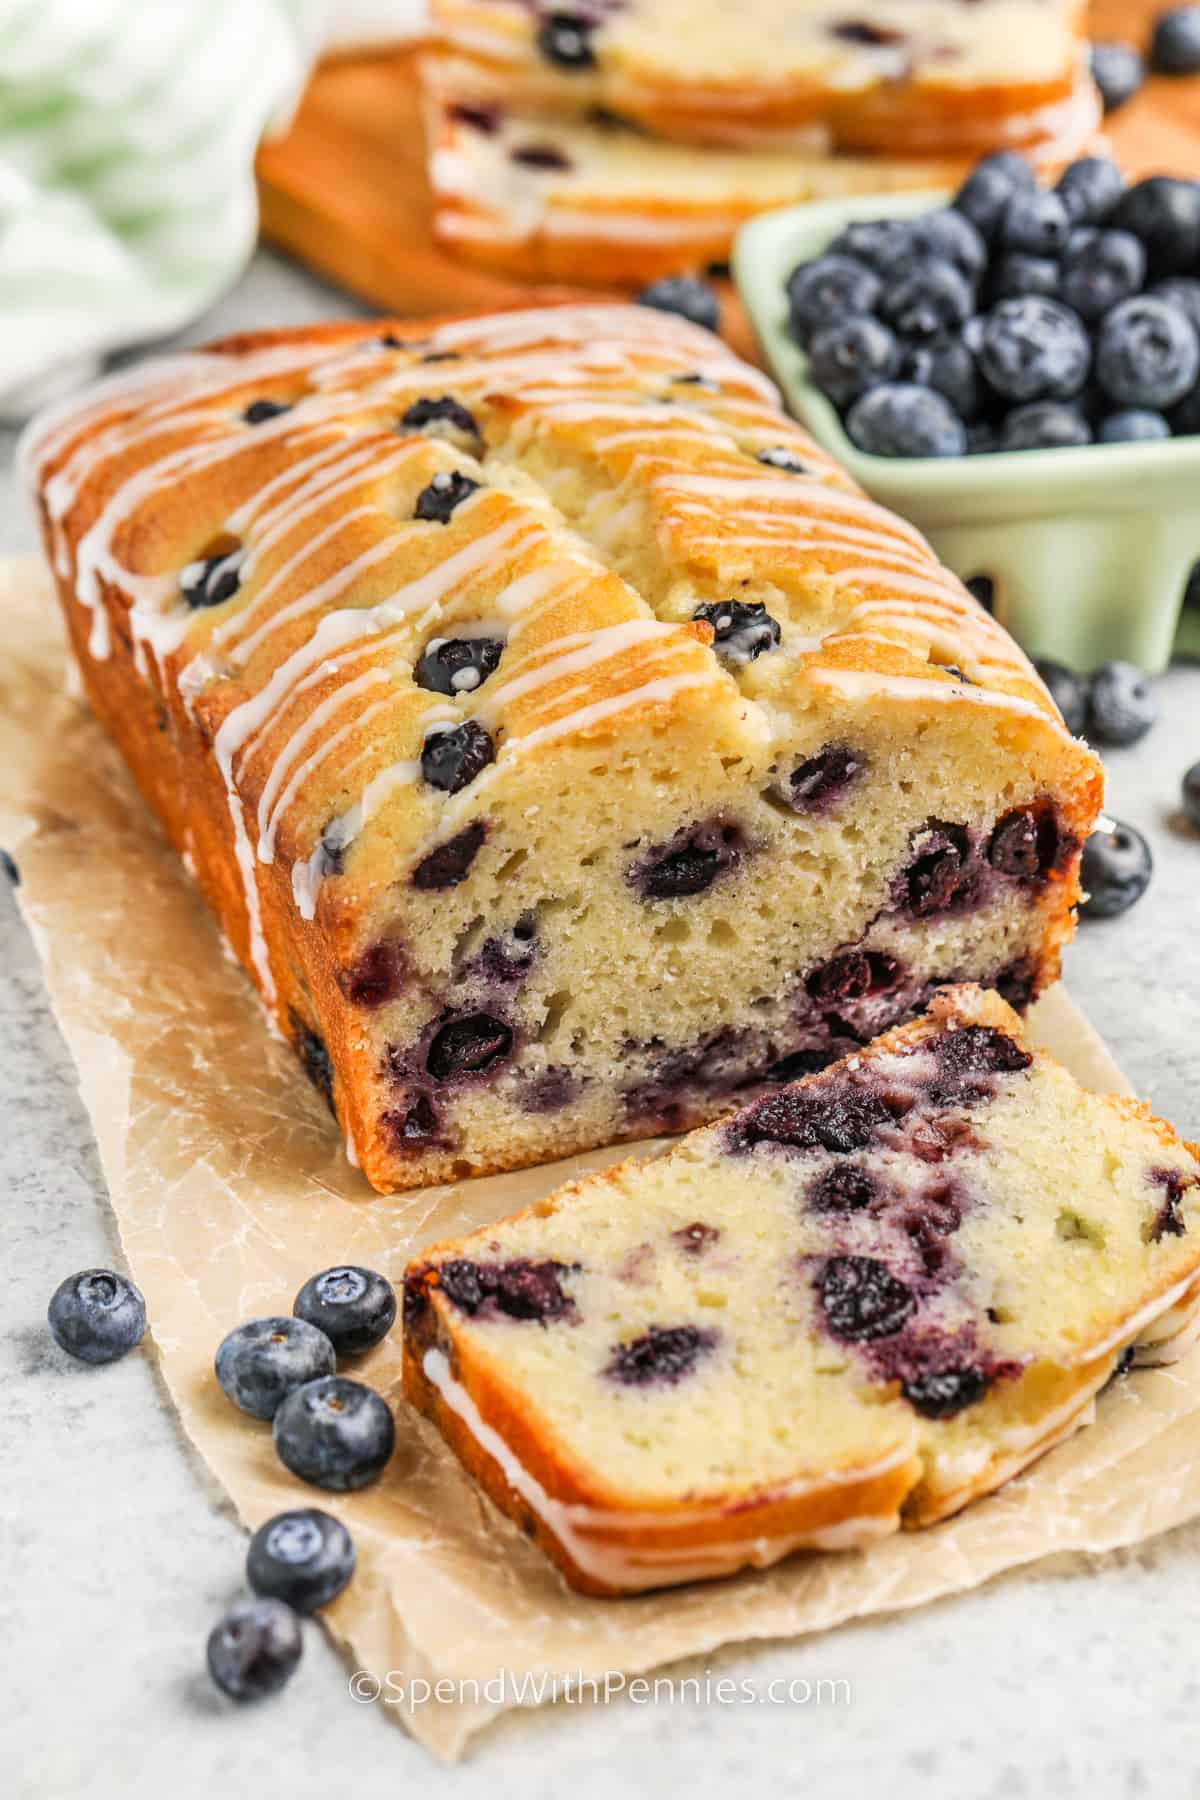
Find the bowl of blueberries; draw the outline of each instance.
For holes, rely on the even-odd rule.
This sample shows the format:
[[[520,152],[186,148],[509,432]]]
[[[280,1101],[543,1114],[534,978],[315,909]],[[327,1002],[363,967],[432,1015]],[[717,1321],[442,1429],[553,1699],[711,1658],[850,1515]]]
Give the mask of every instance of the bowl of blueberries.
[[[1176,648],[1200,654],[1200,613],[1184,604],[1200,542],[1200,182],[1157,176],[1129,185],[1114,162],[1094,155],[1077,160],[1047,187],[1017,153],[1000,152],[977,163],[959,191],[865,197],[805,205],[762,216],[745,228],[735,249],[734,272],[757,335],[793,411],[875,497],[911,519],[1032,655],[1081,669],[1119,658],[1158,673]]]

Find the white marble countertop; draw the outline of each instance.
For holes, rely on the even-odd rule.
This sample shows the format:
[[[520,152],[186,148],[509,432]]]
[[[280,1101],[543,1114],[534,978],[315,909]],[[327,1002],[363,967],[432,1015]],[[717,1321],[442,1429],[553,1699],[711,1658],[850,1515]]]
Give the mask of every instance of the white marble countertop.
[[[1200,1786],[1200,1696],[1194,1654],[1195,1597],[1200,1586],[1200,1522],[1129,1552],[1101,1559],[1059,1559],[917,1613],[846,1627],[819,1639],[723,1653],[706,1666],[765,1686],[775,1676],[848,1681],[850,1704],[565,1705],[503,1720],[455,1769],[439,1768],[375,1707],[350,1700],[346,1668],[315,1628],[307,1631],[304,1663],[285,1695],[257,1709],[233,1710],[208,1686],[202,1644],[213,1619],[238,1590],[245,1540],[182,1441],[149,1359],[137,1356],[99,1373],[71,1363],[52,1346],[43,1323],[48,1297],[63,1275],[116,1255],[94,1147],[67,1056],[49,1013],[32,946],[0,877],[0,1171],[8,1219],[0,1393],[4,1445],[0,1529],[8,1552],[0,1585],[4,1677],[0,1695],[0,1789],[14,1800],[193,1800],[271,1795],[277,1800],[382,1800],[416,1786],[451,1800],[480,1800],[502,1791],[533,1800],[686,1792],[695,1800],[725,1800],[748,1789],[854,1800],[880,1789],[892,1800],[997,1800],[1195,1796]],[[1200,841],[1176,815],[1179,775],[1200,756],[1200,668],[1176,667],[1160,686],[1165,717],[1143,745],[1110,757],[1110,811],[1139,825],[1151,840],[1158,870],[1149,894],[1125,919],[1083,926],[1068,959],[1069,984],[1143,1094],[1192,1136],[1200,1136]],[[275,259],[262,255],[236,292],[191,335],[352,313],[349,301]],[[0,553],[32,546],[32,532],[11,488],[11,439],[0,438]]]

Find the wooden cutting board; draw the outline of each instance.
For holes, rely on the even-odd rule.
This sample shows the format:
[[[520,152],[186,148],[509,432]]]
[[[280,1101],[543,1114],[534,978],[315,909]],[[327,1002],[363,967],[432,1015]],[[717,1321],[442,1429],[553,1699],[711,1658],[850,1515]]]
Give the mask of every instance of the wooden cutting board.
[[[488,273],[450,256],[433,240],[413,51],[401,51],[332,60],[318,68],[287,135],[263,146],[257,163],[263,238],[380,309],[401,315],[424,316],[445,311],[481,311],[526,303],[533,295],[568,297],[568,290],[537,288]],[[1131,174],[1168,173],[1200,177],[1200,79],[1155,79],[1112,122],[1110,136],[1115,152]],[[1092,35],[1144,43],[1161,0],[1094,0]],[[753,338],[732,290],[722,283],[726,334],[743,354],[754,354]]]

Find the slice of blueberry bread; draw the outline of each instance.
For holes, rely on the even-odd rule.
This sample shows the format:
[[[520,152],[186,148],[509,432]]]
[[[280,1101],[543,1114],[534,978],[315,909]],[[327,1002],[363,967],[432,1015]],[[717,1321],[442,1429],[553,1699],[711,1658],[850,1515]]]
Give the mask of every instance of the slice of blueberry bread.
[[[1067,730],[1024,656],[910,527],[875,504],[781,412],[772,385],[705,331],[650,308],[594,304],[410,327],[360,324],[241,340],[130,371],[37,425],[26,445],[66,619],[87,692],[264,998],[375,1186],[385,1191],[529,1163],[707,1121],[763,1086],[826,1063],[919,1010],[939,983],[978,978],[1022,1005],[1055,977],[1077,897],[1080,849],[1100,809],[1101,765]]]
[[[994,994],[970,987],[943,990],[924,1019],[688,1138],[656,1161],[630,1163],[564,1188],[533,1209],[423,1254],[406,1273],[404,1387],[490,1494],[585,1592],[619,1593],[768,1565],[798,1547],[856,1547],[899,1527],[929,1525],[998,1486],[1093,1415],[1093,1398],[1132,1348],[1142,1361],[1169,1359],[1200,1314],[1200,1153],[1136,1103],[1086,1092],[1052,1058],[1029,1051],[1016,1015]]]
[[[784,6],[768,0],[584,0],[576,6],[549,0],[433,0],[434,23],[440,39],[491,79],[513,108],[581,116],[598,110],[677,142],[811,148],[813,130],[823,133],[823,147],[866,149],[892,156],[979,154],[998,149],[1037,149],[1067,139],[1064,156],[1073,155],[1099,123],[1099,107],[1084,66],[1086,0],[885,0],[850,7],[844,0],[807,0]]]

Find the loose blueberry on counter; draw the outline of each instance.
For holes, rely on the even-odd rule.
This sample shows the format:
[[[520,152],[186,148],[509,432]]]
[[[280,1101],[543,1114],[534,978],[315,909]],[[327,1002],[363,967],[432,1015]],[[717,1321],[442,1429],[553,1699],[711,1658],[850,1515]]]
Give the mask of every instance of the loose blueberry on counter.
[[[439,471],[417,497],[415,515],[418,520],[446,524],[457,507],[479,488],[479,484],[459,470]]]
[[[714,631],[714,647],[723,659],[734,664],[744,664],[777,647],[781,639],[781,626],[768,612],[764,604],[730,601],[725,603],[705,604],[697,608],[692,618],[708,623]]]
[[[932,1419],[945,1419],[953,1416],[981,1399],[990,1385],[988,1378],[981,1369],[969,1366],[919,1375],[902,1384],[903,1395],[921,1416]]]
[[[1182,805],[1185,816],[1190,824],[1195,830],[1200,831],[1200,761],[1186,771],[1181,783]]]
[[[791,330],[801,347],[807,349],[813,338],[832,320],[874,313],[883,293],[883,283],[873,270],[852,258],[827,253],[819,258],[802,263],[793,270],[786,283]]]
[[[1003,451],[1015,451],[1075,447],[1091,443],[1093,434],[1090,425],[1079,407],[1056,401],[1039,401],[1016,408],[1008,414],[1001,428],[996,449]]]
[[[228,1697],[240,1703],[259,1701],[280,1690],[294,1673],[302,1654],[303,1643],[300,1623],[293,1609],[276,1598],[259,1599],[238,1601],[214,1627],[207,1641],[207,1664],[212,1680]]]
[[[0,868],[13,888],[21,886],[21,877],[18,864],[7,850],[0,849]]]
[[[504,647],[500,640],[484,637],[465,638],[437,638],[430,640],[414,669],[414,681],[423,689],[449,696],[475,691],[499,666]]]
[[[1086,896],[1080,907],[1081,916],[1098,919],[1114,917],[1124,913],[1142,897],[1152,878],[1153,863],[1149,845],[1137,828],[1114,820],[1111,830],[1102,828],[1092,833],[1085,842],[1081,862],[1080,877]]]
[[[145,1333],[147,1322],[145,1301],[139,1289],[126,1277],[110,1270],[94,1269],[71,1275],[58,1286],[50,1301],[47,1314],[50,1331],[56,1343],[73,1358],[95,1366],[117,1361],[140,1343]]]
[[[481,440],[481,434],[475,418],[464,405],[448,394],[438,397],[423,397],[410,405],[400,419],[400,425],[406,429],[421,431],[430,426],[444,425],[474,440]]]
[[[465,879],[486,837],[486,825],[478,820],[468,825],[464,830],[429,852],[415,868],[411,880],[416,888],[426,891],[436,891],[455,886]]]
[[[928,264],[886,290],[880,301],[880,309],[886,321],[902,339],[915,343],[927,343],[962,326],[974,310],[974,292],[971,284],[954,264],[943,261]]]
[[[1062,254],[1074,223],[1063,199],[1057,192],[1036,188],[1019,190],[1012,196],[999,221],[997,242],[1006,250],[1034,256],[1055,257]]]
[[[698,1363],[715,1350],[719,1342],[719,1332],[689,1325],[670,1327],[651,1325],[645,1333],[630,1341],[615,1345],[604,1371],[606,1377],[624,1386],[643,1387],[657,1384],[674,1385],[693,1373]]]
[[[905,381],[933,389],[942,395],[961,419],[970,423],[979,409],[981,401],[981,386],[974,358],[962,340],[947,336],[931,344],[911,347],[905,355],[902,374]]]
[[[1170,423],[1162,413],[1147,408],[1128,408],[1109,414],[1100,421],[1096,434],[1098,441],[1105,443],[1157,441],[1171,436]]]
[[[293,1308],[294,1315],[324,1333],[339,1356],[362,1354],[382,1340],[391,1329],[396,1317],[396,1296],[391,1284],[383,1275],[365,1268],[351,1265],[330,1268],[310,1278],[297,1294]]]
[[[274,1415],[273,1439],[277,1455],[292,1474],[329,1491],[357,1491],[377,1479],[394,1452],[395,1428],[391,1411],[378,1393],[361,1383],[331,1374],[292,1390]]]
[[[1036,297],[1002,300],[982,319],[977,354],[983,374],[999,396],[1014,403],[1045,399],[1071,399],[1082,390],[1091,363],[1091,346],[1086,329],[1077,315],[1054,301]]]
[[[420,759],[423,778],[428,785],[449,794],[457,793],[472,782],[495,758],[494,744],[488,733],[475,720],[467,720],[457,727],[440,727],[431,729],[426,737]]]
[[[825,395],[839,408],[849,405],[871,387],[893,378],[900,372],[901,350],[895,334],[879,320],[866,316],[846,320],[822,330],[813,338],[808,351],[810,377]]]
[[[512,1048],[513,1038],[512,1028],[485,1012],[452,1019],[441,1027],[433,1038],[426,1054],[426,1070],[436,1081],[445,1082],[485,1073],[507,1057]]]
[[[224,603],[239,590],[242,553],[240,549],[200,559],[187,565],[181,572],[180,583],[183,597],[189,607],[196,609],[212,607]]]
[[[953,202],[954,209],[964,214],[986,240],[993,237],[1012,198],[1020,191],[1031,192],[1036,188],[1036,176],[1030,163],[1016,152],[1001,151],[986,157],[977,163],[961,187]]]
[[[1155,73],[1169,75],[1190,75],[1200,72],[1200,6],[1191,5],[1171,8],[1160,14],[1154,23],[1149,54],[1150,69]]]
[[[801,475],[811,473],[809,467],[797,452],[786,446],[770,446],[756,452],[756,460],[765,466],[787,473]]]
[[[1115,661],[1102,665],[1091,678],[1089,721],[1090,732],[1097,742],[1108,747],[1124,747],[1140,741],[1157,721],[1159,710],[1152,683],[1142,670],[1129,662]]]
[[[292,410],[291,404],[264,398],[253,401],[247,406],[242,415],[245,423],[251,426],[259,425]]]
[[[852,1342],[865,1342],[894,1334],[906,1323],[916,1309],[916,1299],[911,1290],[891,1274],[883,1262],[866,1256],[845,1255],[829,1257],[819,1278],[818,1287],[827,1324],[833,1335]]]
[[[1200,259],[1200,183],[1166,176],[1153,176],[1140,181],[1127,190],[1108,220],[1109,225],[1132,232],[1145,245],[1151,275],[1155,278],[1193,272]]]
[[[1119,303],[1137,294],[1146,278],[1146,256],[1142,243],[1129,232],[1084,227],[1073,234],[1061,264],[1060,296],[1063,302],[1087,322],[1095,321]]]
[[[720,308],[716,295],[708,284],[696,277],[682,276],[661,279],[643,288],[636,298],[638,304],[682,317],[694,324],[715,332],[720,328]]]
[[[248,1322],[230,1332],[218,1348],[214,1364],[218,1383],[229,1399],[244,1412],[261,1419],[271,1419],[285,1398],[303,1385],[333,1372],[336,1360],[333,1345],[323,1332],[303,1320],[287,1317],[267,1317]]]
[[[1059,265],[1057,259],[1013,252],[1001,257],[992,268],[988,284],[989,295],[993,301],[1030,296],[1054,297],[1058,293]]]
[[[1117,164],[1108,157],[1085,156],[1070,164],[1057,181],[1056,190],[1075,225],[1104,225],[1125,191],[1125,179]]]
[[[1200,374],[1200,339],[1185,314],[1170,303],[1146,294],[1124,301],[1105,316],[1099,328],[1095,355],[1097,376],[1104,393],[1118,406],[1167,409],[1189,392]]]
[[[1090,683],[1061,663],[1048,659],[1035,661],[1035,668],[1063,716],[1067,729],[1074,735],[1079,736],[1086,728]]]
[[[598,23],[594,18],[569,11],[556,11],[548,14],[539,26],[536,39],[538,50],[545,59],[556,66],[571,71],[587,70],[595,66],[596,59],[591,37]]]
[[[846,430],[857,447],[868,454],[889,457],[954,457],[966,452],[966,428],[941,393],[909,383],[892,383],[873,387],[857,401],[846,419]]]
[[[1090,68],[1092,77],[1101,96],[1105,115],[1115,111],[1132,99],[1144,84],[1146,73],[1143,59],[1135,48],[1122,42],[1102,41],[1090,45]]]
[[[277,1599],[301,1614],[309,1615],[330,1602],[349,1584],[356,1567],[356,1550],[350,1534],[339,1520],[319,1509],[311,1508],[283,1512],[265,1522],[251,1537],[246,1558],[246,1573],[249,1586],[260,1597]]]

